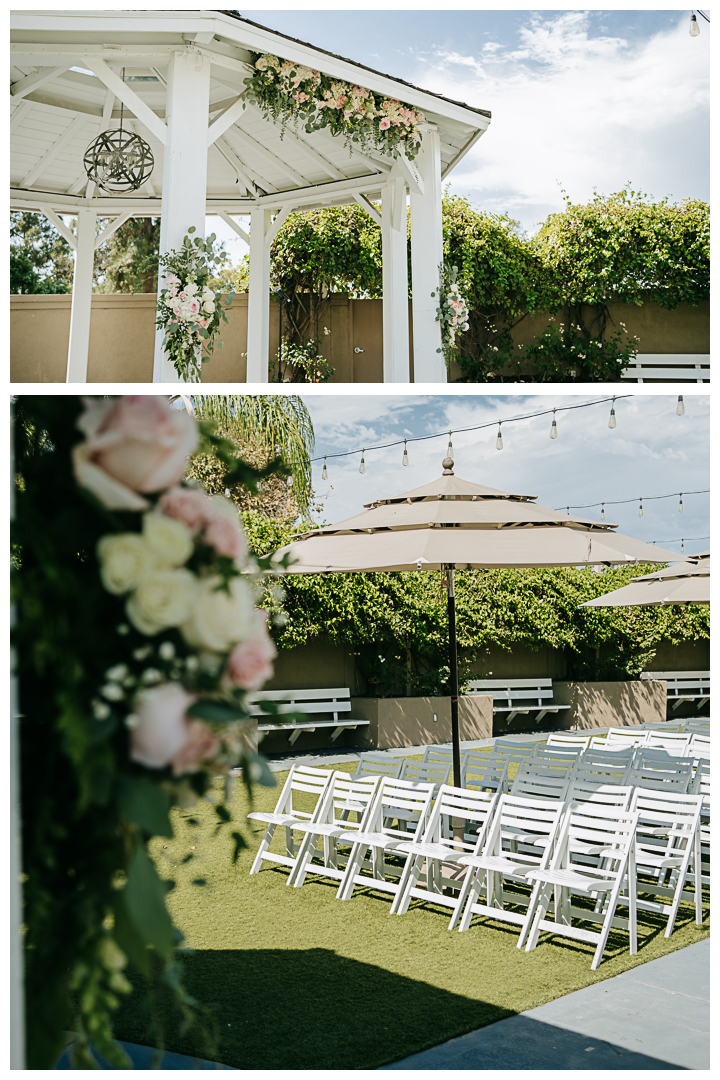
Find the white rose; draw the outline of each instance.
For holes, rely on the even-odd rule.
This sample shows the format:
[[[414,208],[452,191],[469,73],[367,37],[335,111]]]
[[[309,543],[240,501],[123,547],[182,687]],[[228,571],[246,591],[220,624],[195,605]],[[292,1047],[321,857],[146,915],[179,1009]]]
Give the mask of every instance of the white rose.
[[[125,533],[123,534],[111,534],[101,538],[97,546],[97,553],[100,564],[100,573],[102,582],[107,591],[115,595],[122,595],[134,589],[142,578],[151,568],[154,562],[153,552],[139,533]]]
[[[143,515],[143,536],[154,556],[158,566],[165,568],[181,566],[188,560],[193,550],[193,537],[187,526],[182,522],[158,513],[153,512]]]
[[[177,626],[186,621],[192,611],[197,584],[197,580],[191,572],[185,569],[169,570],[156,570],[142,577],[134,593],[127,602],[126,611],[128,618],[139,631],[147,635],[153,635],[168,627]]]
[[[190,283],[185,285],[183,290],[187,296],[194,296],[198,291],[198,285],[194,283]]]
[[[215,304],[213,300],[206,300],[203,305],[203,309],[206,313],[210,314],[214,313],[215,309]]]
[[[194,648],[223,651],[253,634],[255,629],[253,596],[249,585],[239,577],[233,578],[229,585],[229,592],[218,588],[223,582],[220,576],[201,579],[198,584],[191,613],[180,629],[187,643]]]

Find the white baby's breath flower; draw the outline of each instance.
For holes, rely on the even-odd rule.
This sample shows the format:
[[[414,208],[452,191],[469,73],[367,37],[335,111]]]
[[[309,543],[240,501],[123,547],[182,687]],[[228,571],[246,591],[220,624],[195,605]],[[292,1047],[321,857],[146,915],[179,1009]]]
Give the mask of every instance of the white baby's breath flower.
[[[109,669],[105,674],[105,678],[112,682],[122,682],[128,674],[128,667],[124,664],[118,664]]]
[[[175,647],[173,643],[169,641],[163,641],[159,647],[158,654],[161,659],[167,661],[172,660],[175,655]]]
[[[125,694],[121,686],[116,683],[112,682],[109,683],[101,689],[101,694],[109,701],[118,701],[124,698]]]

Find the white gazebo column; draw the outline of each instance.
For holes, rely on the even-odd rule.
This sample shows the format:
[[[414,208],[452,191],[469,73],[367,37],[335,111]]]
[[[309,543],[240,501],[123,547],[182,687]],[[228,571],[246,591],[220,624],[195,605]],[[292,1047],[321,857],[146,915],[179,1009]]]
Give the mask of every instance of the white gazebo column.
[[[414,376],[414,382],[447,382],[447,373],[445,363],[441,351],[441,327],[436,320],[437,296],[433,298],[431,294],[437,291],[439,283],[438,268],[443,260],[442,206],[440,140],[436,126],[422,127],[422,144],[414,163],[420,175],[423,188],[422,195],[411,187],[410,196],[411,218],[411,252]]]
[[[382,264],[383,286],[383,382],[409,383],[409,328],[408,305],[407,242],[407,221],[405,183],[404,179],[397,177],[382,187]]]
[[[167,72],[167,92],[166,113],[167,139],[164,149],[160,253],[179,248],[189,228],[194,225],[196,236],[204,237],[206,208],[210,66],[210,59],[191,49],[171,54]],[[180,382],[179,378],[162,347],[163,333],[159,329],[156,333],[153,372],[153,382]]]
[[[248,306],[247,355],[247,369],[246,382],[251,383],[267,383],[269,379],[268,367],[269,361],[270,246],[267,241],[271,222],[271,212],[257,205],[251,211]]]
[[[71,309],[71,318],[66,381],[70,383],[83,383],[87,381],[89,339],[90,327],[96,224],[96,211],[80,209],[78,213],[78,218]]]

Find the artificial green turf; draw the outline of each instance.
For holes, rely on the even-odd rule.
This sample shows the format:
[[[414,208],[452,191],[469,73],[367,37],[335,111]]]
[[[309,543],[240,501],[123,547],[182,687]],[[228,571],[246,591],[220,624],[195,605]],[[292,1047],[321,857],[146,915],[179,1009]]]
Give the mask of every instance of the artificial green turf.
[[[489,1023],[529,1009],[700,940],[710,931],[707,910],[702,928],[695,927],[692,907],[682,904],[673,936],[664,940],[665,919],[639,912],[639,954],[630,958],[626,933],[612,931],[599,971],[590,971],[593,946],[543,935],[532,953],[517,950],[518,928],[476,917],[467,933],[448,933],[449,911],[416,899],[404,917],[388,916],[392,896],[362,887],[345,903],[335,900],[337,882],[310,875],[301,889],[286,888],[287,868],[269,866],[250,878],[249,869],[265,828],[244,818],[250,807],[243,787],[238,782],[230,805],[235,822],[218,828],[213,806],[204,801],[174,817],[175,839],[154,841],[152,851],[162,877],[177,881],[167,903],[192,952],[183,961],[184,981],[190,993],[215,1014],[219,1032],[215,1060],[242,1069],[374,1069]],[[147,1004],[138,979],[136,991],[122,1004],[115,1026],[118,1039],[155,1046],[157,1037],[148,1025]],[[183,1034],[177,1013],[166,1012],[166,1049],[206,1057],[207,1049],[192,1031]],[[253,810],[273,809],[279,788],[255,788]],[[231,832],[239,827],[250,845],[233,865]]]

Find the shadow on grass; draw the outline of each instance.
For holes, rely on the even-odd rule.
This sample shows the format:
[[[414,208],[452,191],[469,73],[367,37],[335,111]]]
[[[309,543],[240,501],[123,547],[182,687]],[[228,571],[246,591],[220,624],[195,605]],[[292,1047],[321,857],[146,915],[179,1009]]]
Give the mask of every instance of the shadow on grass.
[[[374,1069],[431,1047],[445,1040],[513,1015],[513,1011],[462,996],[338,954],[330,950],[315,948],[306,950],[199,950],[183,958],[184,982],[189,993],[213,1012],[220,1035],[215,1060],[240,1069]],[[147,997],[141,989],[142,981],[137,975],[131,980],[137,988],[120,1007],[114,1026],[117,1039],[153,1046]],[[205,1056],[205,1048],[180,1032],[180,1018],[168,1003],[164,1006],[165,1048],[188,1055]]]

